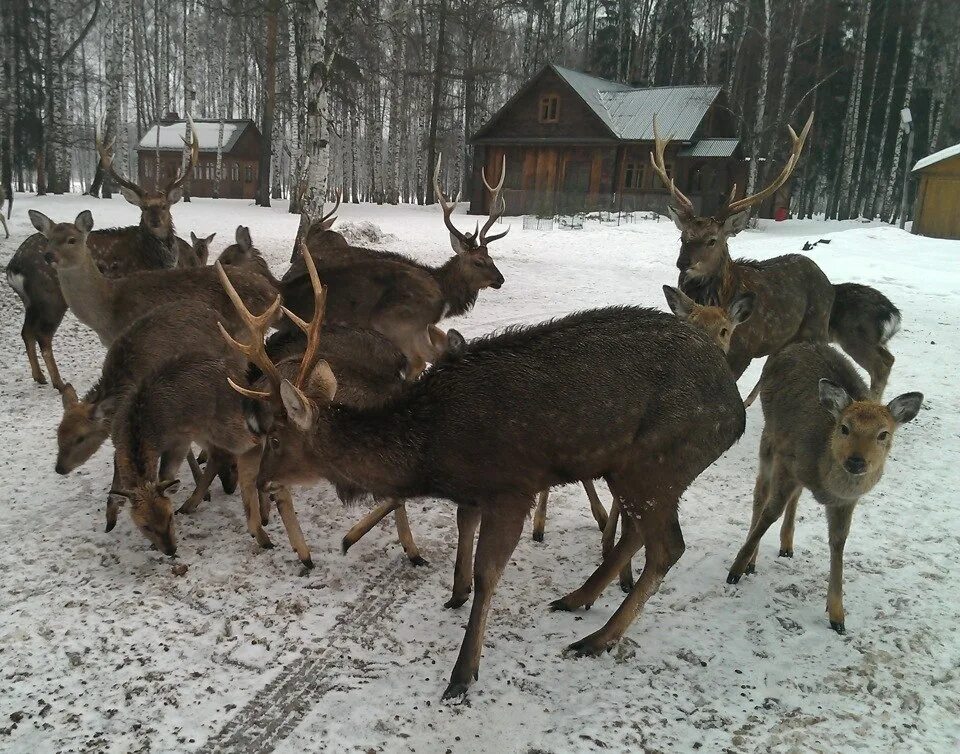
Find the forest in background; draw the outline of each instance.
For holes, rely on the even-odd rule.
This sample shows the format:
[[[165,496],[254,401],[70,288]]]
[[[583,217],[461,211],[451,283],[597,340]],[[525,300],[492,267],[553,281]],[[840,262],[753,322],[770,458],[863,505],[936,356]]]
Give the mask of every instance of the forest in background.
[[[789,147],[785,124],[800,125],[812,108],[817,118],[794,186],[794,214],[897,219],[906,148],[898,111],[911,107],[916,135],[914,159],[960,141],[960,109],[957,105],[960,58],[960,18],[954,0],[171,0],[5,0],[0,20],[0,176],[6,188],[43,193],[110,190],[101,182],[94,136],[98,123],[117,146],[117,166],[130,173],[136,144],[152,122],[171,110],[198,118],[252,118],[270,146],[262,155],[257,204],[284,201],[297,212],[302,181],[309,186],[308,204],[315,209],[331,187],[344,189],[344,201],[432,203],[431,167],[442,151],[447,186],[464,185],[471,158],[469,138],[543,64],[555,63],[637,86],[712,83],[724,87],[748,156],[756,158],[750,181],[759,182]]]

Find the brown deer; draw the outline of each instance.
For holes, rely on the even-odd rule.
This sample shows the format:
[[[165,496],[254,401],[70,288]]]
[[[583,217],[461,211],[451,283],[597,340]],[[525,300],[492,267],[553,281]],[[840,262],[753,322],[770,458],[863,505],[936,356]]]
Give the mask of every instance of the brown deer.
[[[495,586],[521,535],[524,521],[539,490],[583,479],[604,478],[622,505],[625,535],[583,587],[552,604],[557,609],[572,610],[592,603],[643,542],[647,542],[645,567],[633,590],[607,625],[569,648],[576,654],[597,655],[613,647],[685,549],[677,514],[679,499],[688,485],[742,435],[745,422],[744,407],[723,356],[704,334],[664,313],[630,306],[594,310],[472,341],[461,356],[438,364],[400,394],[373,410],[335,404],[337,381],[329,365],[318,356],[322,307],[316,305],[309,343],[294,380],[273,373],[270,395],[279,396],[247,416],[264,436],[258,487],[314,478],[345,478],[381,498],[441,497],[458,505],[459,540],[451,608],[464,604],[474,581],[473,603],[465,637],[444,697],[462,696],[478,673],[485,624]],[[473,535],[480,526],[475,559],[471,557]],[[269,424],[262,424],[262,411],[276,411]]]
[[[89,211],[82,211],[72,223],[54,223],[42,213],[31,210],[29,214],[33,223],[47,239],[46,258],[56,269],[64,298],[78,319],[95,331],[104,345],[108,346],[134,321],[160,304],[175,301],[202,301],[222,313],[232,328],[239,326],[235,319],[232,305],[219,282],[216,270],[211,267],[192,269],[162,270],[133,273],[120,279],[107,278],[95,264],[86,243],[94,221]],[[241,295],[254,310],[265,310],[278,293],[262,276],[239,269],[234,269],[229,273]]]
[[[856,503],[880,481],[896,428],[916,417],[923,400],[922,393],[904,393],[885,405],[875,400],[848,359],[823,343],[797,343],[767,358],[761,381],[761,403],[765,422],[760,442],[759,469],[754,491],[753,510],[749,534],[729,571],[727,582],[735,585],[744,573],[754,573],[759,543],[766,530],[786,512],[781,535],[780,556],[792,557],[796,506],[803,487],[811,491],[815,500],[825,507],[830,545],[830,569],[827,608],[831,627],[842,635],[845,631],[845,614],[842,598],[843,553]]]
[[[281,284],[273,275],[266,260],[260,251],[253,244],[249,229],[244,226],[238,226],[235,233],[235,242],[222,251],[218,258],[221,265],[242,268],[260,274],[268,280],[279,290]]]
[[[677,188],[665,169],[664,152],[667,141],[660,138],[654,121],[655,148],[651,155],[652,166],[675,200],[667,209],[681,233],[681,247],[677,262],[681,290],[699,304],[728,306],[740,291],[752,291],[757,295],[757,316],[735,332],[727,358],[736,377],[742,375],[752,359],[768,355],[796,341],[837,342],[871,375],[871,391],[881,396],[894,360],[884,345],[899,327],[899,312],[881,293],[865,286],[853,288],[833,285],[815,262],[800,254],[784,255],[760,262],[729,257],[728,240],[746,227],[750,208],[770,197],[789,179],[797,164],[814,118],[812,112],[799,136],[788,126],[792,140],[791,152],[780,174],[760,192],[735,200],[737,186],[733,187],[728,201],[714,217],[698,216],[690,199]]]
[[[209,261],[210,245],[217,233],[213,233],[205,237],[199,237],[191,230],[191,246],[192,250],[191,259],[191,263],[179,265],[184,267],[195,266],[202,267],[207,265]]]
[[[217,331],[217,323],[223,316],[202,302],[178,301],[159,306],[131,324],[109,347],[98,380],[80,400],[72,386],[67,385],[63,393],[64,412],[57,431],[58,451],[55,470],[58,474],[68,474],[86,462],[110,435],[112,420],[119,404],[141,379],[161,365],[188,344],[191,351],[202,352],[212,356],[231,356],[235,351],[227,348]],[[108,502],[107,532],[116,524],[115,507]],[[196,460],[188,453],[196,483],[200,480]],[[230,480],[224,471],[224,486],[228,493],[233,491]],[[113,488],[119,485],[116,467]],[[238,361],[235,366],[242,369],[246,361]]]
[[[377,330],[393,342],[407,358],[407,379],[414,380],[429,362],[435,362],[441,354],[430,335],[430,327],[446,317],[460,315],[473,308],[480,290],[489,287],[499,289],[505,280],[489,255],[488,245],[507,234],[486,235],[503,212],[500,193],[505,175],[504,170],[496,187],[491,186],[483,179],[492,196],[488,221],[473,234],[463,234],[454,227],[449,217],[457,204],[447,202],[439,185],[439,160],[434,180],[455,255],[441,267],[431,267],[397,254],[343,246],[321,254],[318,265],[328,290],[326,321]],[[313,294],[309,275],[284,276],[281,288],[286,306],[303,320],[312,318]]]

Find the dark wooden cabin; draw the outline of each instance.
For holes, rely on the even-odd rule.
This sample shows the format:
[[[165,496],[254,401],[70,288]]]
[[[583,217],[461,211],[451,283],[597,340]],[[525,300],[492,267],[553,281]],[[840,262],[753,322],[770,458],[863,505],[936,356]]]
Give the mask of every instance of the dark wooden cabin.
[[[219,197],[251,199],[255,196],[261,147],[261,135],[253,120],[225,120],[222,141],[222,170]],[[151,126],[137,145],[139,185],[152,187],[170,179],[180,167],[183,150],[182,138],[186,132],[186,123],[173,112],[158,123]],[[220,119],[200,119],[194,121],[199,144],[199,159],[190,180],[190,195],[200,197],[212,197],[214,193],[218,143],[220,139]],[[159,151],[159,174],[157,174],[157,155]]]
[[[485,166],[489,180],[499,180],[501,160],[506,155],[507,175],[503,190],[508,214],[566,214],[586,210],[652,210],[664,213],[669,192],[652,171],[649,155],[653,147],[653,117],[656,113],[659,134],[671,137],[664,159],[679,188],[691,198],[700,213],[714,212],[734,184],[745,186],[747,170],[733,118],[726,107],[725,96],[719,86],[685,86],[636,88],[549,64],[524,85],[470,140],[474,146],[470,200],[472,213],[486,213],[488,199],[481,180],[481,167]]]

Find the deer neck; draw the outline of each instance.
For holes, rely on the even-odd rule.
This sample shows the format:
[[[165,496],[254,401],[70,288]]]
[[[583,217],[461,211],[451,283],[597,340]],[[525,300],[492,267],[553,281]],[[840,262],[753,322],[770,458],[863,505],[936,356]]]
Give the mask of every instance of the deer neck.
[[[87,252],[78,264],[68,267],[58,267],[57,272],[61,288],[65,301],[78,319],[99,333],[107,329],[110,322],[110,306],[114,289],[113,284],[98,268],[91,255]]]
[[[176,267],[179,256],[179,249],[176,241],[175,230],[172,223],[164,238],[154,235],[141,219],[140,228],[140,252],[148,262],[150,270]]]
[[[466,280],[462,270],[459,257],[455,255],[443,265],[433,270],[433,274],[441,290],[445,307],[442,317],[462,315],[472,309],[478,296],[479,291],[473,288]]]

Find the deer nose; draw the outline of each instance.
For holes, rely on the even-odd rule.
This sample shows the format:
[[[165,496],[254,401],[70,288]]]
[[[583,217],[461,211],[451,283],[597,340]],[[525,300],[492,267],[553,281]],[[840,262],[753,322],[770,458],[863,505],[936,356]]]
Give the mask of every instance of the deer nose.
[[[866,461],[860,456],[853,455],[847,458],[844,464],[845,468],[849,473],[858,475],[864,473],[867,467]]]
[[[55,255],[51,252],[45,252],[43,256],[45,261],[49,264],[53,264],[56,260]]]
[[[65,467],[62,462],[58,461],[55,466],[55,472],[60,475],[65,475],[69,472]]]

